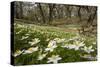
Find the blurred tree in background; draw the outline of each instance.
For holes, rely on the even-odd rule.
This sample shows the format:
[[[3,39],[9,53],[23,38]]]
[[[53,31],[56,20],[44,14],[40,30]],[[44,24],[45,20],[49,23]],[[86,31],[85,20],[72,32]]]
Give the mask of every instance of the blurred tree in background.
[[[40,24],[45,25],[51,25],[55,26],[64,25],[72,24],[76,24],[80,26],[81,27],[76,30],[78,30],[80,34],[90,35],[91,34],[96,34],[97,32],[96,27],[97,29],[97,7],[95,6],[85,6],[77,5],[73,6],[75,5],[58,4],[52,3],[53,4],[49,3],[37,3],[27,2],[23,2],[17,1],[19,2],[15,2],[14,8],[15,6],[14,12],[14,16],[16,20],[24,21],[24,23],[38,24],[42,25]]]

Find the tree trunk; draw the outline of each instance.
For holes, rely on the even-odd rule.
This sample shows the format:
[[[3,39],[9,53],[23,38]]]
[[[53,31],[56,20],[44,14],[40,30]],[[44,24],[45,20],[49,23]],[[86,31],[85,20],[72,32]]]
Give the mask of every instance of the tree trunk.
[[[53,19],[53,15],[52,17],[53,14],[53,11],[55,4],[49,4],[49,21],[50,23]]]
[[[43,23],[46,23],[44,14],[41,6],[39,2],[38,6],[40,11],[40,15],[41,13]]]

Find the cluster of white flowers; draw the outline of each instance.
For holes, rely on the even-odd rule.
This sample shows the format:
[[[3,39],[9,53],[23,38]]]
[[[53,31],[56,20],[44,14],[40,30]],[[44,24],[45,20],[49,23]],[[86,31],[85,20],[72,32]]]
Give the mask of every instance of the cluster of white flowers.
[[[90,53],[94,51],[95,50],[91,47],[93,46],[86,47],[85,43],[83,42],[76,41],[74,44],[66,44],[62,46],[62,47],[66,48],[71,49],[79,50],[80,47],[82,47],[81,50],[83,50],[88,53]]]
[[[95,50],[91,47],[93,46],[86,47],[85,45],[83,49],[83,50],[88,53],[90,53],[94,51]]]
[[[56,42],[57,41],[51,40],[48,45],[46,49],[44,50],[47,51],[53,52],[54,48],[56,48],[57,47]]]
[[[84,38],[80,38],[82,39],[81,41],[79,36],[75,36],[75,37],[69,39],[63,38],[55,38],[51,40],[48,38],[44,41],[48,42],[47,47],[45,49],[44,53],[41,52],[39,55],[38,53],[37,60],[41,61],[42,60],[47,56],[49,52],[53,52],[55,48],[59,47],[58,46],[59,43],[62,48],[71,49],[69,50],[74,49],[75,51],[80,50],[82,50],[89,54],[89,53],[94,52],[93,46],[89,46],[88,48],[84,42],[85,39]],[[21,52],[21,50],[17,50],[14,54],[14,57],[16,57],[22,54],[30,54],[35,52],[39,50],[39,49],[38,45],[37,47],[33,47],[33,45],[37,44],[41,41],[40,40],[39,38],[33,38],[35,39],[31,39],[33,40],[28,42],[29,43],[31,47],[26,50],[22,50]],[[59,55],[54,55],[54,54],[50,57],[48,57],[48,59],[47,63],[52,63],[50,62],[54,63],[58,63],[58,61],[62,59]],[[96,59],[90,55],[85,55],[80,57],[85,58],[87,58],[91,60],[92,60]],[[25,34],[25,36],[22,36],[21,40],[27,39],[29,36],[29,34]],[[22,30],[19,30],[21,31],[17,32],[18,35]],[[19,24],[19,27],[24,27],[22,25],[20,26]],[[96,42],[93,42],[93,44],[96,44]],[[44,35],[44,32],[40,32],[43,33]],[[54,34],[56,33],[51,33]],[[69,42],[72,41],[71,43]],[[48,33],[47,31],[46,33]]]
[[[14,57],[16,57],[23,53],[24,50],[20,51],[22,50],[16,50],[15,54],[14,52]]]
[[[68,44],[62,45],[62,47],[72,49],[79,50],[79,48],[84,46],[85,44],[86,43],[75,40],[73,44]]]
[[[27,50],[25,50],[23,54],[28,54],[32,53],[36,51],[38,51],[38,47],[32,47]]]
[[[29,43],[31,46],[40,42],[39,38],[34,38],[36,39],[32,39],[31,43],[30,41]]]
[[[20,55],[21,54],[28,54],[32,53],[36,51],[38,51],[38,47],[32,47],[30,48],[26,49],[28,50],[24,50],[20,51],[22,50],[18,50],[14,53],[14,57],[16,57]]]

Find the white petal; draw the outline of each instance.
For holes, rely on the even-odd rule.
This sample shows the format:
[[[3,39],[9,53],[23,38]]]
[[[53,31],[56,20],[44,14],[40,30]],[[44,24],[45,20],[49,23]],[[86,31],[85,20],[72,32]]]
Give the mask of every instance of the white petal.
[[[76,47],[75,50],[79,50],[79,47]]]
[[[54,60],[53,63],[56,64],[59,62],[56,60]]]
[[[95,51],[93,50],[95,49],[91,49],[91,52]]]
[[[32,51],[27,50],[22,54],[32,53]]]
[[[61,60],[63,58],[58,57],[60,58],[57,58],[57,60]]]
[[[54,49],[50,49],[50,52],[53,52]]]
[[[92,46],[90,46],[89,49],[92,49]]]
[[[53,62],[50,60],[48,61],[46,62],[48,63]]]
[[[19,54],[14,54],[14,57],[17,57],[18,55]]]
[[[45,51],[49,51],[50,49],[51,48],[46,48]]]

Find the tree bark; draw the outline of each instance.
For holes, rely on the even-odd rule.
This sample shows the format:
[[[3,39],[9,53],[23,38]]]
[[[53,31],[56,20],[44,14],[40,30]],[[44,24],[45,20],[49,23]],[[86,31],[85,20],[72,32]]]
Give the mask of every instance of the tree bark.
[[[43,23],[46,23],[44,14],[40,3],[38,5],[40,11],[40,15],[41,13]]]

